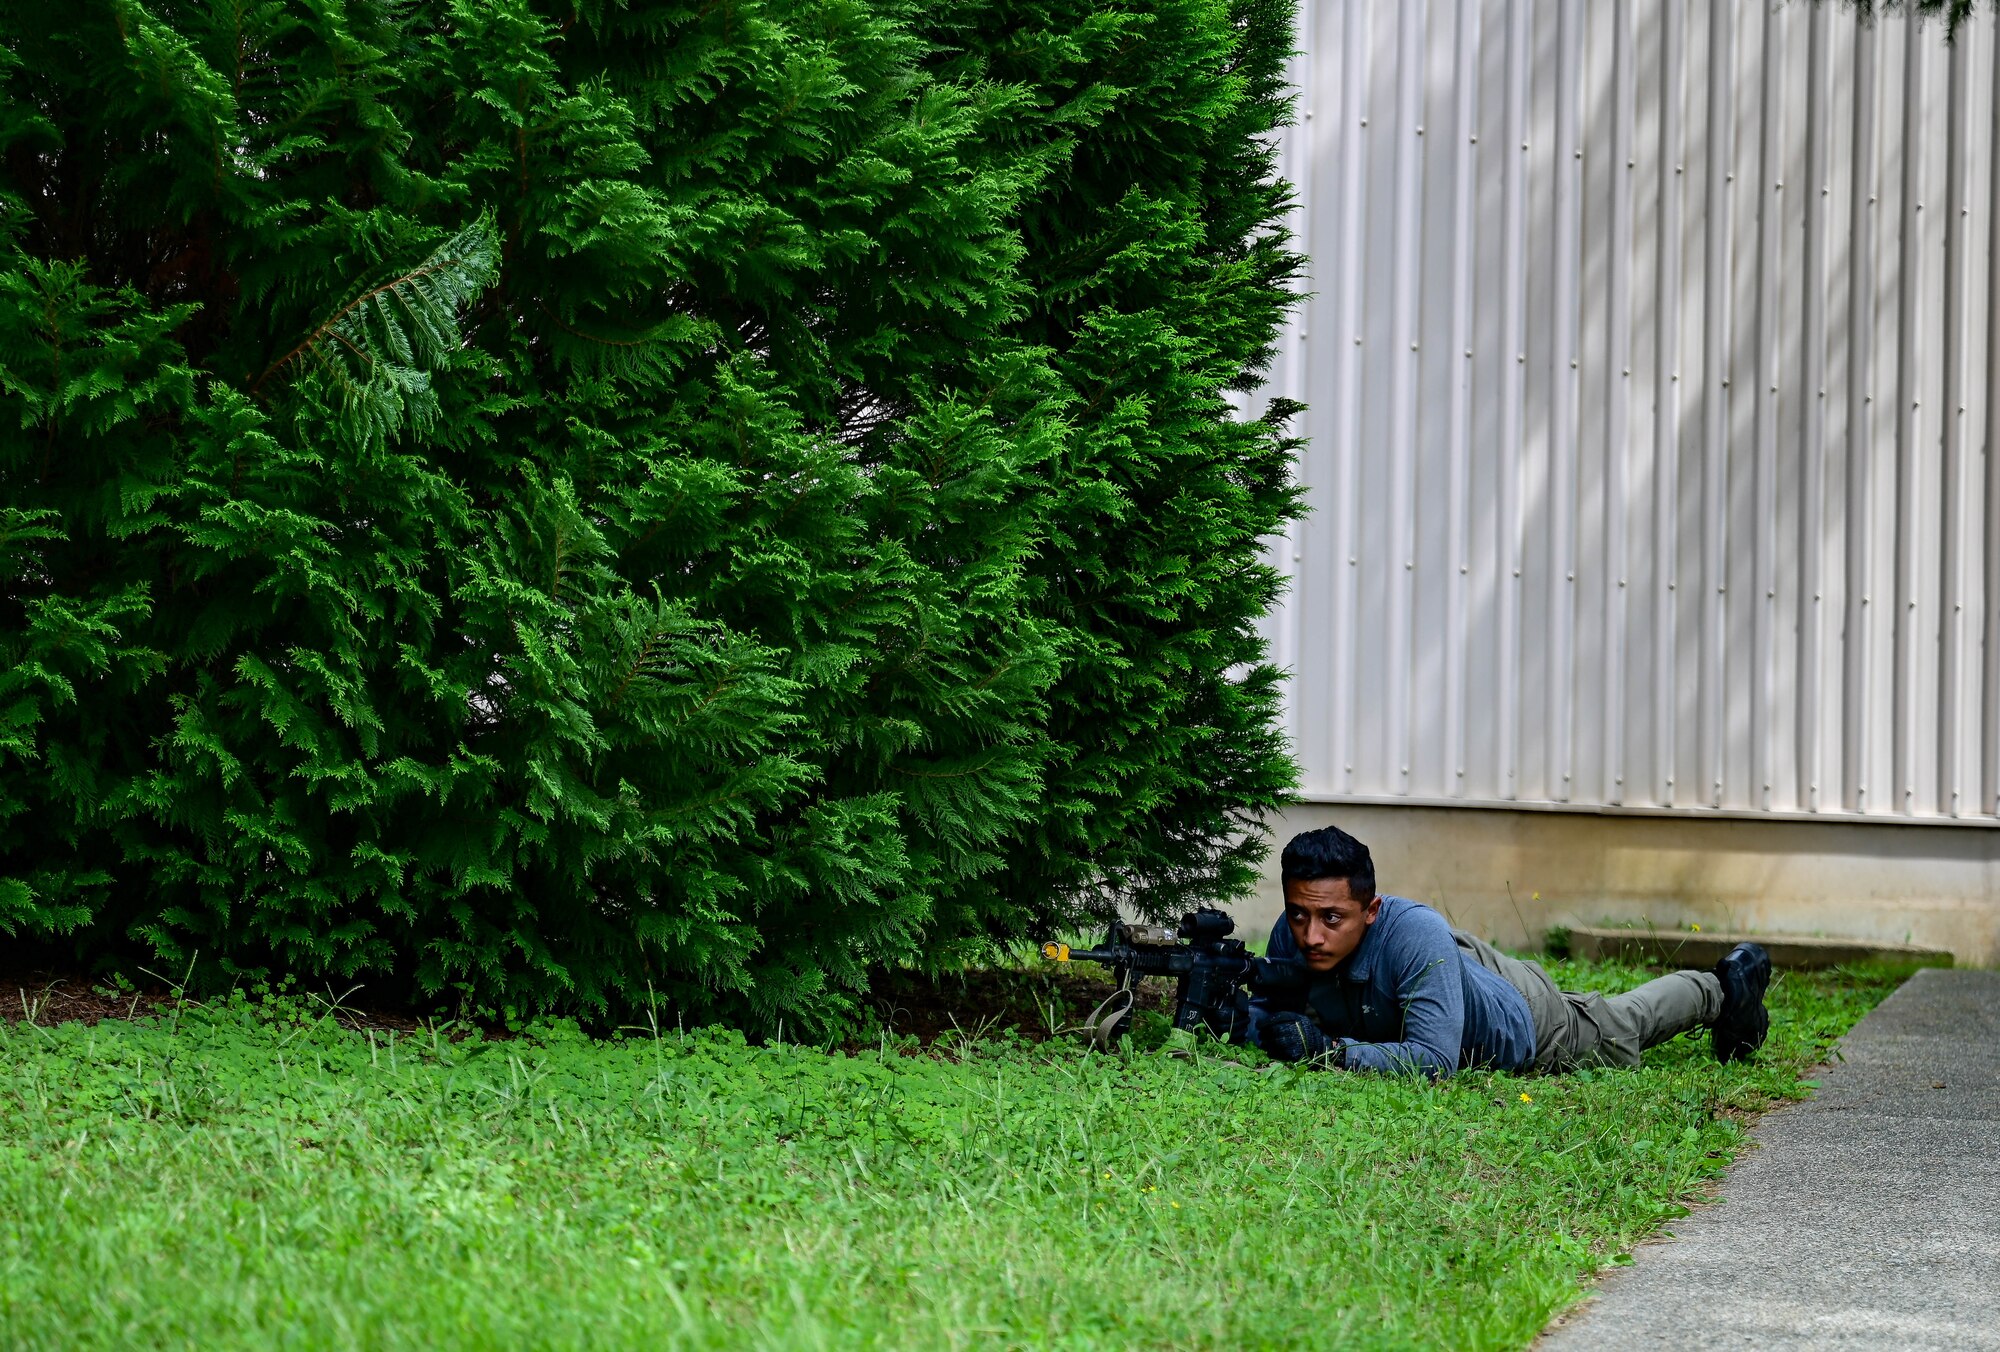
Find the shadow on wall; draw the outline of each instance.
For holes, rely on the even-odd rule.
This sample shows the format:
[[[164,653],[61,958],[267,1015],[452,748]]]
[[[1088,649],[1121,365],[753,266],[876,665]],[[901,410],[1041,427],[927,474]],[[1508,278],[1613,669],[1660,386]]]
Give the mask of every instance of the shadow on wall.
[[[1238,914],[1244,932],[1265,932],[1280,914],[1279,852],[1293,833],[1335,823],[1370,845],[1382,890],[1433,904],[1459,926],[1509,946],[1542,949],[1550,927],[1609,923],[1735,930],[1916,944],[1950,951],[1961,966],[2000,964],[2000,830],[1975,826],[1736,820],[1497,809],[1302,803],[1270,823],[1274,844],[1257,897]]]

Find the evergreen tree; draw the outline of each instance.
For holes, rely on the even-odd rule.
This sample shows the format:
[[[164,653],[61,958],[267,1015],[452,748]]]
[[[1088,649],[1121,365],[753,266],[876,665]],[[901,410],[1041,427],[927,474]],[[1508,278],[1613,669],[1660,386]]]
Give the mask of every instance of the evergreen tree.
[[[1269,136],[1285,112],[1284,63],[1291,50],[1291,0],[1169,0],[1135,7],[1080,0],[996,0],[967,7],[939,36],[955,76],[978,73],[1034,91],[1033,109],[1005,129],[1013,152],[1055,153],[1059,169],[1022,209],[1023,272],[1036,299],[1021,331],[1048,350],[1073,412],[1063,455],[1048,479],[1049,541],[1034,571],[1035,610],[1060,623],[1065,663],[1051,698],[1048,798],[997,880],[999,897],[1054,899],[1101,914],[1122,899],[1153,915],[1176,916],[1195,903],[1225,903],[1249,889],[1265,847],[1258,819],[1288,797],[1296,774],[1279,732],[1279,680],[1251,626],[1277,598],[1282,580],[1260,561],[1261,542],[1297,510],[1287,475],[1298,444],[1282,434],[1297,405],[1274,400],[1261,422],[1233,419],[1226,400],[1261,384],[1297,262],[1275,225],[1287,201]],[[1000,907],[1000,930],[1021,923],[1021,912]]]
[[[1235,422],[1225,400],[1265,363],[1290,271],[1264,137],[1282,116],[1283,4],[733,0],[710,6],[611,1],[33,0],[0,14],[0,662],[0,933],[222,976],[268,966],[490,1005],[608,1012],[654,991],[694,1012],[827,1026],[881,962],[952,960],[991,937],[1078,919],[1128,895],[1159,911],[1241,889],[1256,850],[1242,832],[1290,783],[1253,621],[1276,587],[1256,548],[1294,510],[1281,420]]]

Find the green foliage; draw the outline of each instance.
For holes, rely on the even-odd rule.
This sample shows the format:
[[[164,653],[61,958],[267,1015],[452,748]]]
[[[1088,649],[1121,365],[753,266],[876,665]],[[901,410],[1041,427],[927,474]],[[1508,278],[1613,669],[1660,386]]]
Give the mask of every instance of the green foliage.
[[[0,931],[100,961],[147,960],[208,983],[272,967],[477,1006],[615,1013],[652,993],[698,1015],[832,1027],[876,963],[953,960],[1002,936],[1079,923],[1121,898],[1156,913],[1241,892],[1261,847],[1253,823],[1286,795],[1293,771],[1274,723],[1276,681],[1251,627],[1278,586],[1258,547],[1294,510],[1284,416],[1239,422],[1227,401],[1258,381],[1293,275],[1266,134],[1283,119],[1290,8],[1279,0],[654,2],[34,0],[0,12]]]
[[[0,1343],[10,1347],[940,1347],[1497,1348],[1526,1346],[1591,1274],[1676,1215],[1714,1180],[1742,1139],[1734,1114],[1803,1092],[1796,1076],[1891,986],[1876,977],[1779,975],[1772,1042],[1755,1065],[1717,1066],[1696,1039],[1653,1049],[1644,1068],[1541,1079],[1472,1074],[1437,1084],[1245,1067],[1212,1055],[1101,1057],[1064,1042],[964,1041],[915,1056],[889,1043],[845,1056],[710,1031],[595,1042],[548,1023],[511,1042],[341,1030],[299,998],[244,999],[135,1024],[0,1027]],[[1615,987],[1642,974],[1578,965],[1564,981]]]
[[[253,394],[270,378],[303,366],[310,393],[305,404],[316,412],[336,411],[335,426],[357,437],[364,446],[389,440],[407,424],[420,433],[431,430],[439,410],[430,386],[429,371],[444,366],[460,342],[459,315],[477,301],[498,277],[499,248],[489,219],[483,217],[444,242],[412,268],[363,288],[271,366],[252,385]]]

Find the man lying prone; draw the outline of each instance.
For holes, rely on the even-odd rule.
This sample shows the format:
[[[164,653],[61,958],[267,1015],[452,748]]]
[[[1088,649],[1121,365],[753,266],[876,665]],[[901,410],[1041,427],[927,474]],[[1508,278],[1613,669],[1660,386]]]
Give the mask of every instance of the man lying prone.
[[[1710,1028],[1715,1056],[1725,1062],[1745,1057],[1762,1045],[1769,1027],[1763,999],[1772,971],[1767,951],[1753,943],[1739,944],[1709,971],[1683,970],[1615,996],[1561,991],[1540,964],[1506,956],[1484,941],[1456,930],[1433,908],[1402,897],[1377,895],[1373,862],[1365,844],[1330,826],[1295,836],[1281,856],[1286,912],[1273,928],[1267,955],[1301,961],[1315,977],[1299,995],[1265,995],[1251,1001],[1251,1038],[1273,1058],[1336,1068],[1444,1076],[1474,1065],[1497,1070],[1552,1072],[1591,1066],[1637,1066],[1643,1050],[1697,1027]]]

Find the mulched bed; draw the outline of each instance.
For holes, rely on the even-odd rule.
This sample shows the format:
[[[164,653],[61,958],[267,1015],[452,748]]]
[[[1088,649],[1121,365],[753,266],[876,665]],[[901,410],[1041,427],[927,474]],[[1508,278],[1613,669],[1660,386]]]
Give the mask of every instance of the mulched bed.
[[[877,974],[868,999],[882,1030],[897,1038],[913,1038],[919,1048],[960,1039],[993,1036],[1008,1030],[1035,1043],[1073,1032],[1114,988],[1110,976],[1094,965],[1078,964],[1055,968],[986,968],[935,977],[900,970]],[[161,1015],[171,1011],[177,997],[165,983],[149,977],[144,985],[124,988],[105,980],[41,970],[0,971],[0,1021],[48,1026],[72,1022],[84,1024]],[[354,1029],[413,1031],[451,1022],[444,1015],[350,1006],[345,1000],[327,1000],[339,1024]],[[1142,981],[1134,1006],[1139,1010],[1171,1014],[1173,986],[1164,980]],[[483,1027],[479,1030],[490,1039],[511,1036],[504,1027]],[[456,1033],[462,1037],[471,1027],[459,1022]]]
[[[926,1046],[939,1039],[988,1035],[1011,1028],[1026,1040],[1038,1042],[1074,1031],[1114,989],[1111,977],[1093,964],[1043,969],[989,968],[932,978],[898,970],[878,977],[871,988],[871,999],[882,1027],[891,1034],[913,1036]],[[1173,986],[1165,980],[1141,981],[1135,1000],[1135,1010],[1172,1014]]]
[[[154,1015],[173,1004],[173,997],[163,984],[127,991],[79,977],[64,977],[45,972],[28,971],[0,975],[0,1020],[51,1025],[70,1022],[92,1025],[107,1019],[124,1019]]]
[[[108,980],[32,970],[0,971],[0,1021],[17,1023],[25,1021],[47,1026],[73,1022],[91,1026],[101,1021],[151,1017],[169,1014],[179,1000],[175,992],[156,978],[148,978],[144,985],[122,987]],[[325,1003],[341,1026],[356,1029],[415,1031],[444,1021],[443,1016],[426,1016],[410,1011],[351,1008],[335,999]],[[506,1036],[504,1030],[487,1030],[489,1035]]]

